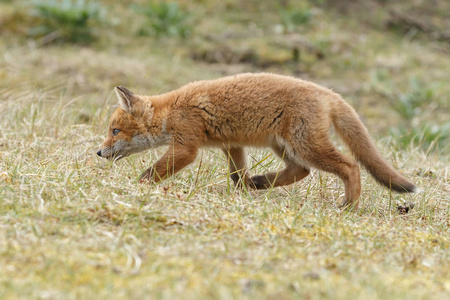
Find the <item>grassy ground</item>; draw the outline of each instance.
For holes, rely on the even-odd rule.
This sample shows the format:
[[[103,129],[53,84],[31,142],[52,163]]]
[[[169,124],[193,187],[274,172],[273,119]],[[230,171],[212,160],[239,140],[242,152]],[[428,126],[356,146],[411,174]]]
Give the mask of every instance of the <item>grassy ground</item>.
[[[435,33],[448,27],[448,1],[435,1],[429,8],[426,1],[396,1],[395,5],[382,1],[339,1],[309,1],[300,11],[312,15],[305,24],[282,22],[279,4],[287,15],[293,10],[288,2],[232,1],[180,1],[180,8],[189,11],[192,33],[187,38],[143,36],[136,34],[146,19],[129,8],[129,1],[104,1],[102,5],[101,21],[93,27],[94,41],[84,45],[62,42],[61,37],[48,35],[30,37],[29,29],[43,21],[30,13],[30,7],[14,1],[0,1],[0,252],[0,299],[180,298],[351,299],[446,299],[450,296],[449,212],[450,206],[449,121],[450,46]],[[361,210],[354,212],[341,211],[337,206],[343,194],[343,184],[334,176],[316,171],[300,183],[267,191],[238,191],[229,183],[225,159],[219,151],[204,148],[194,164],[160,185],[142,186],[136,179],[165,149],[157,149],[111,164],[96,157],[95,152],[102,141],[108,119],[117,102],[111,88],[119,84],[144,94],[164,92],[191,81],[247,71],[267,71],[293,75],[319,82],[341,93],[360,113],[383,154],[392,164],[421,188],[423,193],[412,195],[392,194],[375,183],[366,173],[362,174],[363,191]],[[267,150],[252,150],[248,155],[253,174],[278,169],[283,165]],[[404,28],[405,24],[391,14],[393,10],[412,16],[418,12],[423,20],[435,28]],[[403,215],[397,208],[405,203],[415,207]]]

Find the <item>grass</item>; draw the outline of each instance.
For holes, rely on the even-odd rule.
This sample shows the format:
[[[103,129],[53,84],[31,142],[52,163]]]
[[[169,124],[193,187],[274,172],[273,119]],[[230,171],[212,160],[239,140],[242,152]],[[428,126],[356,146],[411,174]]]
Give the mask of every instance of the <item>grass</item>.
[[[35,0],[33,4],[32,16],[39,20],[39,25],[29,29],[29,35],[36,37],[47,37],[51,36],[52,40],[56,40],[60,42],[81,43],[90,43],[94,38],[93,27],[92,23],[100,22],[100,7],[94,2],[87,2],[84,0],[61,0],[39,1]]]
[[[178,36],[184,38],[191,34],[191,26],[188,21],[190,17],[188,11],[183,11],[176,2],[164,2],[162,1],[158,3],[149,3],[148,6],[143,6],[135,5],[131,7],[137,12],[144,15],[147,19],[145,25],[137,32],[141,35],[153,35],[157,37],[162,36]]]
[[[302,47],[299,62],[290,61],[291,49],[279,47],[278,38],[290,38],[273,30],[280,21],[276,6],[249,1],[241,5],[238,1],[197,3],[190,8],[199,22],[195,29],[196,36],[186,39],[136,37],[135,29],[141,27],[128,1],[118,1],[115,7],[101,0],[112,28],[95,28],[102,35],[88,47],[73,45],[45,45],[21,35],[30,24],[11,22],[11,17],[25,14],[14,1],[0,2],[0,54],[0,197],[0,299],[128,298],[273,299],[309,298],[314,299],[446,299],[450,293],[449,215],[450,211],[448,136],[432,149],[423,146],[425,138],[418,138],[419,142],[400,144],[389,133],[390,128],[415,129],[415,121],[440,124],[445,137],[449,87],[445,84],[450,66],[446,45],[423,36],[411,40],[377,27],[385,9],[377,10],[362,20],[322,1],[309,2],[315,17],[295,30],[305,31],[313,45],[323,47],[324,57],[319,59]],[[155,149],[112,164],[97,157],[95,152],[103,139],[108,119],[116,104],[111,87],[121,84],[141,93],[161,93],[191,81],[241,72],[262,70],[301,76],[331,87],[345,96],[362,115],[385,158],[423,190],[415,195],[392,194],[375,183],[367,173],[362,173],[362,208],[354,213],[338,209],[343,193],[343,185],[335,176],[315,171],[300,183],[267,191],[236,191],[227,177],[226,158],[216,149],[203,149],[194,164],[162,184],[138,185],[137,176],[163,153],[164,149]],[[210,45],[212,33],[231,49],[236,45],[254,51],[259,63],[241,62],[232,64],[192,61],[191,55],[199,45]],[[268,151],[252,149],[247,158],[254,174],[279,169],[283,164]],[[397,94],[413,100],[404,103],[422,108],[422,115],[411,114],[411,119],[403,119],[393,103]],[[378,93],[369,79],[381,70],[383,75],[381,84],[392,89]],[[399,214],[397,205],[416,204],[408,214]],[[413,101],[420,92],[426,93],[427,100]],[[353,11],[364,11],[364,4],[354,4]],[[412,86],[411,78],[420,79],[420,84]]]

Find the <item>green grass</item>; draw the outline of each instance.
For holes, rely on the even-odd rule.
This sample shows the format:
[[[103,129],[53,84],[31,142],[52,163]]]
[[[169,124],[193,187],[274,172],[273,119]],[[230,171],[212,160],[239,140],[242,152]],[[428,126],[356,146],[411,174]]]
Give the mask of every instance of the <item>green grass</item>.
[[[51,39],[59,42],[82,43],[90,43],[94,38],[93,27],[95,22],[100,23],[100,13],[101,9],[99,5],[93,1],[77,0],[45,0],[47,1],[34,0],[30,16],[35,17],[39,20],[37,25],[29,29],[29,35],[36,37],[47,37],[51,36]]]
[[[191,25],[189,20],[191,17],[188,11],[183,10],[176,2],[167,2],[161,1],[158,3],[148,3],[147,6],[135,5],[131,7],[138,13],[143,14],[146,18],[145,24],[139,29],[138,33],[141,35],[153,35],[157,37],[163,36],[167,36],[171,37],[176,36],[184,38],[189,36],[192,30]]]
[[[187,39],[135,36],[136,29],[142,25],[127,1],[116,1],[117,6],[106,0],[100,2],[110,25],[96,28],[100,35],[89,47],[62,45],[47,46],[27,38],[26,30],[35,20],[17,18],[26,14],[15,1],[0,1],[0,129],[0,299],[119,299],[235,299],[446,299],[450,293],[449,185],[448,108],[450,58],[444,50],[447,45],[422,36],[409,40],[380,27],[387,10],[370,1],[372,15],[347,14],[329,1],[308,1],[315,14],[311,21],[296,27],[294,34],[302,34],[325,54],[321,59],[309,48],[300,48],[299,62],[291,61],[291,49],[278,41],[294,37],[276,31],[280,18],[276,5],[268,2],[208,1],[189,5],[196,19],[195,35]],[[315,171],[300,183],[267,191],[236,191],[227,176],[226,158],[216,149],[203,149],[194,164],[160,184],[140,185],[136,177],[163,153],[165,149],[155,149],[112,164],[97,157],[95,152],[103,140],[109,116],[117,104],[111,88],[121,84],[141,94],[162,93],[194,80],[213,78],[245,71],[268,71],[299,76],[328,86],[341,93],[361,114],[384,157],[423,190],[415,195],[394,194],[379,186],[366,172],[362,173],[361,210],[349,212],[338,209],[343,193],[343,183],[332,175]],[[258,62],[212,63],[190,59],[200,45],[252,50]],[[250,149],[248,159],[253,174],[280,169],[283,164],[267,150]],[[390,133],[392,127],[417,136],[411,143]],[[399,214],[397,207],[407,202],[416,205],[407,215]],[[368,12],[362,3],[349,5],[353,12]],[[442,132],[436,136],[426,124],[437,124]],[[410,5],[408,1],[399,1],[398,7]],[[402,117],[402,109],[408,110],[408,117]]]

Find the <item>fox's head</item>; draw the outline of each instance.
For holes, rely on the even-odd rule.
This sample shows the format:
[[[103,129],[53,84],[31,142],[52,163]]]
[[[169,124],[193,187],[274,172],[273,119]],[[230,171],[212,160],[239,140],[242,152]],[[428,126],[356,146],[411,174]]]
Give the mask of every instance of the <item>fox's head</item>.
[[[97,155],[104,158],[116,160],[127,156],[165,143],[170,138],[165,131],[165,124],[155,124],[154,115],[154,108],[151,101],[142,96],[137,95],[122,86],[114,88],[119,101],[120,106],[113,112],[109,122],[106,138],[101,147],[97,152]]]

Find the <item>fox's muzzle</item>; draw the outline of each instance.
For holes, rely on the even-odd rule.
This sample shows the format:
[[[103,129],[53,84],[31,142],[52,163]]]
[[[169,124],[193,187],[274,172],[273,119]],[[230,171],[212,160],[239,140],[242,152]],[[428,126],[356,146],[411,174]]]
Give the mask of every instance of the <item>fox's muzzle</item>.
[[[96,152],[98,156],[109,160],[113,160],[116,161],[127,156],[127,154],[121,153],[120,155],[118,151],[113,151],[113,150],[109,148],[104,148],[106,149],[101,149]]]
[[[105,149],[101,149],[97,151],[97,155],[100,157],[108,159],[113,159],[115,155],[114,155],[113,151],[110,151],[112,150],[107,148]]]

